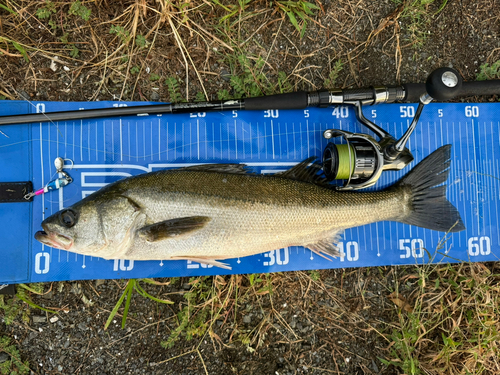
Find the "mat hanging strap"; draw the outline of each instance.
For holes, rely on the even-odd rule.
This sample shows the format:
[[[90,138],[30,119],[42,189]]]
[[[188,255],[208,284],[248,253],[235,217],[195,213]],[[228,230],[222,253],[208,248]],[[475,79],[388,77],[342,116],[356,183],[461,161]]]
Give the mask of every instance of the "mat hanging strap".
[[[33,190],[33,186],[31,181],[27,181],[25,182],[0,182],[0,203],[26,202],[32,201],[32,197],[28,199],[25,198],[25,195],[31,193]]]

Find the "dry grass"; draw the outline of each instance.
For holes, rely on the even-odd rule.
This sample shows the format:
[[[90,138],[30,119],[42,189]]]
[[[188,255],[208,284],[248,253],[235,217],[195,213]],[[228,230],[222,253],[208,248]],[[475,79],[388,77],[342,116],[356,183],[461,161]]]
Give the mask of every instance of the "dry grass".
[[[428,266],[416,269],[411,273],[399,279],[399,287],[407,290],[407,298],[397,292],[391,295],[393,302],[397,305],[398,323],[391,323],[391,343],[388,348],[391,359],[390,363],[402,368],[405,373],[416,374],[500,374],[500,350],[499,346],[500,314],[500,275],[495,264],[465,264]]]
[[[322,271],[316,274],[301,272],[265,275],[238,275],[223,277],[195,278],[190,281],[193,287],[180,309],[186,313],[187,320],[178,323],[181,328],[172,341],[164,345],[169,348],[179,339],[195,339],[192,348],[182,355],[199,353],[201,361],[200,344],[209,337],[216,352],[243,344],[249,353],[265,351],[270,345],[287,344],[291,351],[285,357],[291,363],[298,363],[303,356],[295,349],[302,344],[311,342],[311,334],[318,341],[310,344],[314,352],[324,350],[332,354],[336,374],[350,361],[357,361],[362,367],[370,362],[369,354],[373,348],[364,348],[359,344],[367,341],[379,349],[381,361],[390,367],[394,366],[406,374],[500,374],[499,330],[500,326],[500,274],[495,264],[471,264],[447,265],[342,271]],[[243,317],[248,314],[254,317],[251,325],[245,324]],[[310,323],[311,329],[305,334],[303,326]],[[365,369],[368,375],[374,370]]]
[[[182,96],[187,100],[193,100],[194,96],[214,99],[222,88],[231,88],[221,80],[221,71],[225,70],[237,74],[243,72],[237,57],[244,54],[251,62],[261,58],[264,62],[258,73],[264,73],[270,82],[276,82],[279,71],[285,71],[291,88],[318,89],[322,87],[335,63],[340,60],[351,63],[351,69],[343,74],[341,86],[359,82],[358,58],[366,44],[372,21],[368,10],[358,9],[348,2],[337,8],[312,8],[311,13],[296,17],[299,29],[311,31],[300,39],[300,33],[289,20],[289,8],[276,1],[273,5],[266,1],[240,2],[225,6],[214,0],[176,1],[145,0],[78,2],[65,2],[41,0],[6,0],[1,23],[0,53],[13,63],[1,68],[0,94],[10,99],[18,98],[17,92],[24,90],[34,99],[64,100],[75,96],[85,100],[107,99],[124,100],[146,100],[151,98],[153,92],[166,99],[170,99],[163,81],[172,76],[179,80]],[[315,20],[315,15],[321,15],[321,23]],[[16,80],[22,75],[24,82]]]

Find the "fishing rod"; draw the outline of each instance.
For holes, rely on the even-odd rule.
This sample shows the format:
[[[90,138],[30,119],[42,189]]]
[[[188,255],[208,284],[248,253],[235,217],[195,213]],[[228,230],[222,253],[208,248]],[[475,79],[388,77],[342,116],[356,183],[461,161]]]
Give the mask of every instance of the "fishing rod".
[[[373,132],[378,139],[367,134],[331,129],[324,131],[323,137],[330,140],[342,137],[346,143],[340,144],[329,142],[324,151],[322,159],[324,173],[329,180],[344,180],[343,186],[336,186],[340,190],[355,190],[369,187],[376,183],[384,170],[399,170],[405,167],[414,159],[406,145],[417,124],[424,107],[433,100],[446,101],[457,97],[500,94],[500,80],[472,82],[464,82],[457,70],[449,68],[438,68],[430,74],[425,84],[410,83],[399,86],[382,86],[354,89],[337,89],[330,91],[299,92],[241,99],[208,102],[157,104],[127,107],[119,107],[6,116],[0,116],[0,125],[11,125],[25,123],[56,121],[65,121],[107,117],[130,116],[140,116],[196,112],[202,112],[232,110],[303,109],[310,107],[327,107],[333,105],[354,105],[357,120]],[[400,139],[396,139],[389,133],[366,118],[363,113],[363,106],[395,102],[419,102],[418,107],[409,127]]]
[[[167,114],[232,110],[259,110],[276,109],[280,110],[297,109],[304,109],[310,107],[326,107],[331,105],[350,104],[354,102],[360,102],[365,105],[400,102],[418,102],[420,98],[426,91],[426,85],[419,83],[409,83],[398,86],[377,86],[365,88],[324,90],[311,92],[302,91],[258,97],[217,101],[161,104],[154,104],[126,107],[118,107],[69,111],[0,116],[0,125],[10,125],[30,123],[66,121],[108,117],[131,116],[141,116]],[[491,80],[493,81],[464,82],[459,91],[443,99],[435,98],[439,100],[448,100],[458,96],[491,95],[500,94],[500,80]]]

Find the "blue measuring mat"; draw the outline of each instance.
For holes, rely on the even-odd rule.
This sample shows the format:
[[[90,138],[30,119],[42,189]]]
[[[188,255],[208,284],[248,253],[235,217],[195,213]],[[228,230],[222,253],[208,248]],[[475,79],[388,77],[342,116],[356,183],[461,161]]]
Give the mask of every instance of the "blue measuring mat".
[[[442,145],[452,144],[451,157],[452,161],[447,193],[448,199],[458,208],[467,229],[459,233],[447,234],[393,222],[381,222],[346,230],[339,245],[342,257],[329,261],[301,247],[292,247],[252,256],[228,260],[232,271],[188,261],[144,261],[110,260],[76,254],[48,247],[36,241],[33,236],[44,218],[76,202],[109,183],[125,177],[167,168],[176,168],[201,163],[246,163],[254,172],[266,174],[286,170],[310,156],[320,157],[327,142],[322,136],[323,131],[332,128],[374,135],[356,121],[353,110],[348,106],[294,110],[239,111],[195,113],[140,117],[128,117],[39,123],[1,127],[0,142],[0,181],[32,181],[35,189],[43,187],[58,175],[53,162],[58,157],[66,158],[65,169],[74,180],[69,186],[34,198],[32,203],[0,203],[0,233],[3,261],[0,265],[0,282],[11,283],[91,279],[161,277],[274,272],[280,271],[470,261],[496,261],[500,252],[499,218],[500,184],[500,126],[499,117],[500,103],[476,104],[431,104],[425,107],[417,127],[407,146],[416,158],[405,170],[384,172],[373,189],[381,189],[390,185],[412,169],[420,161]],[[397,138],[406,131],[417,105],[391,104],[364,107],[364,115]],[[138,103],[90,102],[78,103],[3,101],[0,105],[0,115],[36,112],[45,112],[145,104]]]

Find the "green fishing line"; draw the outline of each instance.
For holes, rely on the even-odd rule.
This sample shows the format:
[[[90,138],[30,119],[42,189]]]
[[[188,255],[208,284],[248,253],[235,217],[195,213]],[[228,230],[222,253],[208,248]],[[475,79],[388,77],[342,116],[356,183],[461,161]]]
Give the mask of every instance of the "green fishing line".
[[[338,153],[338,170],[337,174],[336,179],[349,179],[354,171],[355,163],[355,153],[353,147],[347,144],[341,144],[336,146]],[[349,153],[350,155],[350,161],[349,163]]]

